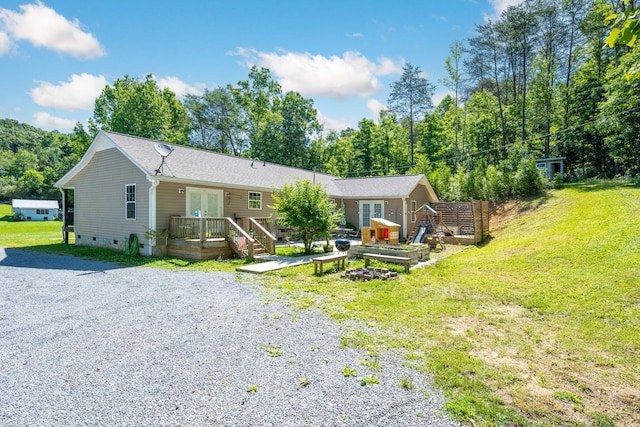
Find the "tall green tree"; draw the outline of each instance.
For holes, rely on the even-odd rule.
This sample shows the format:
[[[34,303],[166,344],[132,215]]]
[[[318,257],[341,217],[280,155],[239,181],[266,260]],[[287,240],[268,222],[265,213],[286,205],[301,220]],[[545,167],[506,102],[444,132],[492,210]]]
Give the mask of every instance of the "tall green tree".
[[[280,129],[282,136],[284,152],[284,164],[294,167],[305,167],[311,139],[320,133],[322,127],[317,119],[317,112],[313,105],[313,100],[302,97],[298,92],[287,92],[282,101],[280,112],[282,119]]]
[[[97,130],[103,129],[147,138],[156,139],[178,144],[187,144],[190,125],[188,115],[181,103],[169,89],[161,90],[150,73],[143,81],[127,76],[117,79],[112,86],[108,84],[96,100],[93,117]]]
[[[403,66],[403,72],[400,80],[392,83],[391,90],[388,100],[389,110],[395,113],[402,119],[406,119],[409,130],[410,162],[413,166],[416,141],[415,125],[423,119],[426,113],[433,108],[432,98],[435,88],[421,73],[420,67],[415,67],[408,63]]]
[[[606,124],[606,133],[605,144],[609,149],[616,166],[615,174],[637,176],[640,172],[640,72],[634,71],[640,63],[640,44],[637,44],[632,51],[621,57],[620,66],[610,68],[607,74],[606,93],[606,100],[601,106],[600,113],[602,117],[602,122]]]
[[[184,104],[190,116],[192,124],[192,130],[190,134],[190,141],[192,145],[224,153],[229,153],[239,157],[246,149],[246,141],[243,136],[243,131],[241,117],[241,108],[232,94],[231,89],[227,88],[206,89],[203,95],[186,95]]]
[[[460,41],[455,41],[450,47],[449,55],[445,61],[445,70],[447,73],[441,82],[454,93],[454,100],[455,104],[454,115],[454,141],[457,149],[459,142],[459,135],[461,128],[461,124],[459,112],[459,105],[462,81],[462,65],[463,61],[462,56],[464,52],[464,44]]]
[[[507,128],[504,107],[506,101],[502,87],[504,79],[503,75],[502,58],[506,55],[498,38],[498,33],[496,24],[489,22],[476,28],[478,35],[470,40],[470,44],[477,62],[487,61],[490,77],[493,81],[492,90],[498,102],[500,122],[501,126],[502,158],[506,158],[507,152]]]
[[[250,71],[248,80],[239,81],[236,87],[232,88],[232,92],[237,102],[242,108],[242,128],[246,130],[246,139],[250,142],[249,153],[250,157],[257,157],[263,160],[281,164],[285,164],[282,136],[280,129],[283,119],[280,112],[282,92],[280,84],[272,79],[270,69],[253,66]]]
[[[477,155],[476,159],[485,159],[486,164],[498,164],[501,157],[500,149],[501,131],[499,117],[498,101],[496,96],[486,90],[481,92],[477,92],[473,94],[467,103],[467,122],[469,138],[472,143],[469,151]]]
[[[514,104],[519,105],[520,123],[520,137],[523,144],[527,141],[527,94],[529,80],[531,76],[531,66],[534,53],[534,48],[538,34],[538,17],[532,9],[532,4],[531,0],[525,0],[522,4],[511,6],[502,13],[500,27],[501,35],[507,48],[507,55],[511,71],[512,87]]]

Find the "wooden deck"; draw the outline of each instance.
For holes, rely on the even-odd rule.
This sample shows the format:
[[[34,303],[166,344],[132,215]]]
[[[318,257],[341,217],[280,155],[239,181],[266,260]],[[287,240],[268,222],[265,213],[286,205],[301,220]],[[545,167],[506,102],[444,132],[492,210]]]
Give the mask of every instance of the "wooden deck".
[[[223,238],[216,238],[203,241],[196,239],[168,239],[167,246],[167,255],[169,256],[194,260],[208,260],[221,258],[228,259],[235,257],[235,253],[227,241]]]

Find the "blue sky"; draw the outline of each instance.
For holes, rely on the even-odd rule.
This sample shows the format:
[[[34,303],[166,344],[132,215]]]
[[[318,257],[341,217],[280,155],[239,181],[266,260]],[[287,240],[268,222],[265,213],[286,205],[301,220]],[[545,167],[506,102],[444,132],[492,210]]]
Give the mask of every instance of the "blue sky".
[[[180,96],[246,80],[251,65],[266,66],[285,91],[294,90],[313,100],[326,129],[356,128],[362,118],[377,119],[379,110],[385,106],[391,83],[399,79],[404,63],[418,66],[437,88],[434,103],[438,102],[447,92],[440,82],[444,74],[444,62],[454,41],[467,39],[474,34],[474,27],[519,0],[482,0],[310,1],[162,1],[131,0],[127,1],[51,0],[46,2],[2,0],[0,7],[0,118],[13,118],[44,129],[70,132],[77,121],[84,123],[93,115],[93,102],[105,86],[126,75],[141,78],[151,72],[162,87],[168,87]]]

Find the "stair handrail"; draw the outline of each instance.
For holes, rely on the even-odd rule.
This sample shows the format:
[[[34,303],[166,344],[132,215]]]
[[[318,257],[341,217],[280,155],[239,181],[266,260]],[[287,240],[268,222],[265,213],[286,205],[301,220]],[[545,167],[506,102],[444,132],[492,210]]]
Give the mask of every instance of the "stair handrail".
[[[251,262],[254,258],[253,252],[255,240],[246,232],[230,217],[226,217],[228,229],[226,235],[232,249],[242,258],[248,258]]]
[[[253,230],[253,238],[261,245],[262,245],[267,252],[272,255],[275,255],[276,237],[272,234],[258,222],[253,218],[249,216],[249,221],[251,225],[251,229]]]

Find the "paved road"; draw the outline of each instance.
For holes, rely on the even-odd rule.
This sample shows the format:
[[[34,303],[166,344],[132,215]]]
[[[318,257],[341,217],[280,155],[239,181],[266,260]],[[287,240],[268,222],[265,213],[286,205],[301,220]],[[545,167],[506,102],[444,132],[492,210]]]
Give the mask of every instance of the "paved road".
[[[379,359],[383,369],[375,370],[361,362],[368,356],[358,350],[340,347],[340,337],[352,333],[350,326],[336,324],[311,310],[296,311],[251,282],[226,273],[175,272],[146,268],[120,268],[116,265],[73,258],[0,248],[0,426],[374,426],[457,426],[442,413],[442,398],[425,379],[390,356]],[[413,392],[401,387],[399,377],[412,377],[415,388]],[[361,386],[361,378],[374,375],[381,383],[377,386]],[[347,366],[357,370],[357,376],[345,377],[341,371]]]

